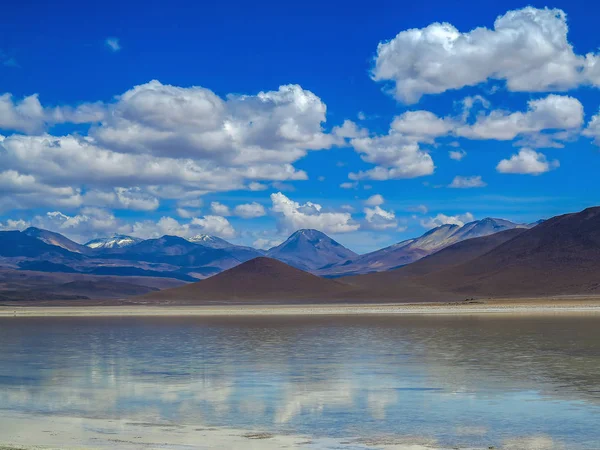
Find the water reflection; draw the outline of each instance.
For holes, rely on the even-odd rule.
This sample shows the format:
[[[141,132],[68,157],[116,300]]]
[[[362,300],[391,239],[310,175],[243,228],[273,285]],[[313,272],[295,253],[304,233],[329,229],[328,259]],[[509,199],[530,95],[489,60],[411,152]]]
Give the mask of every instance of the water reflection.
[[[203,319],[199,318],[55,319],[2,319],[0,325],[0,408],[7,410],[145,421],[166,421],[184,424],[202,423],[243,427],[259,426],[276,431],[339,436],[420,435],[448,445],[509,445],[515,436],[541,435],[536,444],[563,442],[570,448],[589,448],[600,440],[596,426],[600,415],[600,317],[503,318],[477,317],[466,318],[374,317],[370,318],[285,318]]]

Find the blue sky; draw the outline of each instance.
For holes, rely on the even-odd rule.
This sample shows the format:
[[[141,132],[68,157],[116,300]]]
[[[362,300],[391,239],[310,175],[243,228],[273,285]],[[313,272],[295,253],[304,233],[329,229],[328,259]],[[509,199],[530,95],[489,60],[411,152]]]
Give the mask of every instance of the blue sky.
[[[299,227],[319,228],[356,251],[364,252],[424,233],[429,226],[494,216],[525,223],[600,203],[597,181],[600,135],[600,63],[594,6],[587,2],[432,2],[407,5],[397,2],[307,2],[301,4],[276,3],[208,5],[191,2],[106,2],[88,5],[62,1],[60,8],[39,1],[8,5],[0,19],[0,182],[0,229],[11,229],[34,225],[52,229],[80,241],[119,232],[141,236],[215,234],[235,242],[265,247],[277,243]]]

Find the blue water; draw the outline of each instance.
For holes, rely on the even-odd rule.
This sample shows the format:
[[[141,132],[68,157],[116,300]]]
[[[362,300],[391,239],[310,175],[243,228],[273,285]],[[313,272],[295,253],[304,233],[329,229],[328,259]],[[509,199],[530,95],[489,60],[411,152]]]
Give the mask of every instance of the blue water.
[[[267,431],[341,437],[416,436],[435,439],[448,446],[499,446],[513,438],[540,437],[568,449],[600,449],[600,317],[550,317],[530,318],[470,317],[381,317],[359,318],[325,317],[285,318],[94,318],[0,319],[0,410],[85,417],[140,420],[255,428]]]

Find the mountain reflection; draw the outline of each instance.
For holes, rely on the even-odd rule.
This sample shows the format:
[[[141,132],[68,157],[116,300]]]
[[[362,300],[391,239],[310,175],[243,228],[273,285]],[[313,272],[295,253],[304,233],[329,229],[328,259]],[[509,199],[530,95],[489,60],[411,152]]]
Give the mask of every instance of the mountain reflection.
[[[241,426],[265,426],[282,431],[356,435],[374,433],[418,434],[447,442],[496,442],[517,434],[529,435],[533,429],[561,439],[591,440],[600,411],[600,318],[589,317],[499,318],[481,317],[463,318],[375,317],[371,318],[166,319],[26,319],[0,320],[0,409],[105,418]],[[576,424],[579,435],[571,433]]]

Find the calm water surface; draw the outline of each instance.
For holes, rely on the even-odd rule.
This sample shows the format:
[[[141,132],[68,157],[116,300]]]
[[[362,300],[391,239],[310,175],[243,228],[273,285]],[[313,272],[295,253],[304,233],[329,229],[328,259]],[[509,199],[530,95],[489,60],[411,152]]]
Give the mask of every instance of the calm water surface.
[[[186,424],[198,423],[320,436],[360,436],[405,435],[431,437],[446,445],[498,446],[512,437],[542,436],[567,449],[600,449],[600,317],[481,317],[257,318],[30,318],[0,319],[0,409],[5,411],[117,419],[130,418]]]

